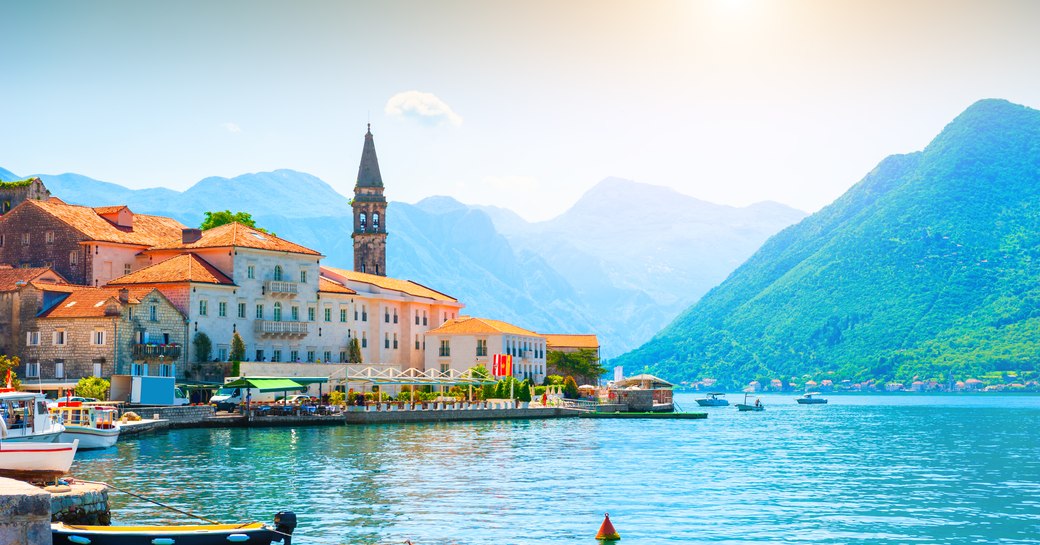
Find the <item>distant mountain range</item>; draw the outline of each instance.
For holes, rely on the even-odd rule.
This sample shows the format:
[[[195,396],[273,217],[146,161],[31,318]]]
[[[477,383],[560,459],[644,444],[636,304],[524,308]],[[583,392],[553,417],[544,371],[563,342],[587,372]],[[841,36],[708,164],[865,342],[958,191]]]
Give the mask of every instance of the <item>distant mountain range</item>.
[[[805,216],[802,212],[771,202],[740,208],[715,205],[654,186],[610,178],[593,187],[570,211],[548,222],[530,223],[504,208],[469,206],[447,197],[431,197],[414,205],[392,201],[388,210],[388,271],[394,276],[414,280],[459,298],[467,305],[465,313],[504,320],[535,331],[553,333],[596,333],[600,338],[604,357],[615,356],[644,342],[730,272],[772,234]],[[353,265],[349,200],[317,177],[288,169],[230,178],[206,178],[182,193],[164,188],[134,190],[77,174],[39,175],[53,194],[70,203],[92,205],[127,204],[134,212],[168,215],[188,225],[199,225],[205,211],[229,209],[251,213],[260,226],[325,254],[329,265],[349,268]],[[0,169],[0,180],[25,178]]]
[[[1040,171],[1040,112],[999,100],[984,100],[973,105],[946,127],[922,152],[889,157],[834,203],[773,237],[742,266],[644,346],[615,360],[629,368],[644,368],[675,380],[719,379],[724,385],[739,386],[752,379],[805,377],[858,380],[873,378],[902,381],[996,376],[1035,377],[1040,353]]]

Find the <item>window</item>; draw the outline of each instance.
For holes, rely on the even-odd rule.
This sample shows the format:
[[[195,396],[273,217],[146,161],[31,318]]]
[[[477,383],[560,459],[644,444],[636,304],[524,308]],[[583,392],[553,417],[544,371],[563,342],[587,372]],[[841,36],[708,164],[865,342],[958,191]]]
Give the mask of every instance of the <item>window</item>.
[[[208,307],[208,302],[205,300],[200,300],[199,303],[199,309],[198,314],[201,316],[205,316],[207,315]]]
[[[340,309],[340,322],[345,323],[347,320],[347,310],[345,309]]]
[[[340,351],[339,356],[339,363],[343,363],[347,362],[347,352],[345,351]]]
[[[222,301],[218,303],[218,316],[221,317],[226,317],[227,313],[227,303]]]
[[[282,310],[280,302],[274,303],[273,316],[273,321],[281,321],[282,317]]]
[[[92,366],[93,368],[92,370],[93,372],[92,376],[97,377],[101,377],[102,371],[102,363],[97,362],[93,362]]]
[[[74,251],[73,251],[69,253],[69,263],[71,267],[76,267],[78,264],[78,252]]]
[[[106,332],[101,330],[93,332],[92,336],[92,340],[91,344],[97,346],[102,346],[106,344]]]
[[[315,351],[311,350],[307,350],[307,357],[306,361],[309,362],[314,362],[315,358]]]
[[[262,349],[256,349],[255,354],[255,361],[260,362],[264,361],[264,350]]]
[[[422,325],[425,326],[429,325],[428,324],[428,316],[426,311],[423,311]]]
[[[332,352],[330,351],[325,351],[323,356],[324,356],[322,361],[326,363],[331,363],[332,359]]]
[[[297,350],[291,350],[290,353],[290,361],[293,362],[298,362],[299,360],[299,351]]]
[[[276,349],[274,350],[273,351],[271,361],[274,362],[280,362],[282,358],[281,357],[281,351],[280,349]]]
[[[418,310],[415,313],[415,325],[420,325],[420,314]]]
[[[331,316],[332,309],[330,308],[325,308],[324,311],[324,321],[327,322],[331,322]]]
[[[40,345],[40,335],[39,331],[31,331],[27,333],[26,344],[30,346],[36,346]]]
[[[448,362],[444,362],[440,364],[440,372],[443,374],[448,373],[450,369],[450,365]]]
[[[397,324],[398,322],[398,314],[397,309],[394,309],[393,316],[393,323]]]
[[[384,315],[385,315],[384,319],[385,323],[390,323],[390,317],[389,308],[385,308],[384,311]]]
[[[367,217],[365,213],[361,212],[359,215],[359,218],[360,232],[365,232],[366,230],[366,221]]]
[[[134,318],[134,308],[135,307],[131,306],[127,308],[127,320],[131,322]]]
[[[218,350],[217,361],[228,361],[228,347],[219,347]]]
[[[377,212],[372,214],[372,223],[374,233],[379,231],[379,221],[380,217],[378,213]]]
[[[55,365],[54,378],[64,378],[65,374],[64,373],[64,360],[56,360]]]
[[[300,273],[300,283],[307,283],[307,271],[305,270],[301,270]]]
[[[163,363],[159,365],[159,377],[172,377],[173,375],[172,368],[172,364]]]
[[[52,344],[58,346],[64,346],[66,343],[66,334],[64,329],[60,329],[52,332]]]
[[[315,308],[313,307],[308,307],[308,321],[315,321]]]
[[[150,316],[150,321],[157,321],[157,305],[154,305],[154,304],[150,306],[150,311],[149,318]]]
[[[0,247],[3,247],[5,244],[5,235],[1,234],[0,235]],[[4,205],[8,205],[10,201],[6,201]]]
[[[399,346],[398,344],[398,340],[397,333],[394,333],[393,336],[393,349],[397,350]]]
[[[26,232],[21,234],[21,242],[23,246],[28,246],[30,243],[31,238],[30,237],[30,232]]]
[[[367,309],[365,305],[362,305],[362,308],[361,321],[367,321]]]
[[[476,356],[479,357],[487,357],[487,339],[477,339]]]
[[[126,275],[131,274],[132,270],[131,264],[127,263],[128,264],[124,264],[124,270],[123,274]]]
[[[390,338],[389,333],[385,333],[384,348],[389,349],[390,347]]]
[[[277,281],[281,281],[282,279],[282,270],[281,266],[275,266],[274,273],[274,280]]]
[[[417,333],[415,336],[415,349],[418,350],[420,349],[420,341],[419,336]]]
[[[145,376],[147,372],[147,368],[146,364],[138,363],[132,363],[131,368],[131,376]]]
[[[363,348],[367,348],[367,339],[366,332],[362,332],[361,343],[361,347]]]
[[[49,244],[53,244],[55,240],[55,235],[53,231],[46,231],[45,234],[45,243]]]
[[[262,304],[257,304],[255,310],[255,319],[260,320],[262,320],[264,316],[264,305]]]
[[[26,378],[39,378],[39,362],[26,362],[26,372],[25,374]]]
[[[247,278],[250,279],[254,279],[255,277],[255,266],[251,265],[247,265]]]
[[[299,307],[297,306],[292,306],[291,309],[291,317],[292,321],[299,321]]]
[[[355,306],[354,315],[354,320],[357,321],[358,321],[359,317],[358,311],[356,307]]]
[[[239,302],[237,306],[237,317],[240,318],[245,318],[246,316],[246,303],[242,302]]]
[[[450,357],[450,347],[449,340],[441,340],[440,342],[439,357]]]

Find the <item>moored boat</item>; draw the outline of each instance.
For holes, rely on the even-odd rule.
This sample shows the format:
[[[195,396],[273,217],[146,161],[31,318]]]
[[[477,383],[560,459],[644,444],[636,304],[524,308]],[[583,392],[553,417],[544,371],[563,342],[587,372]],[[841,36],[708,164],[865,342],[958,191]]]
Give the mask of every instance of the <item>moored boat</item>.
[[[748,402],[748,395],[750,395],[745,393],[744,402],[736,405],[737,410],[743,412],[753,412],[764,411],[765,409],[764,405],[761,403],[760,399],[756,399],[753,404]]]
[[[725,394],[721,392],[711,392],[706,394],[706,397],[695,400],[699,406],[713,407],[714,406],[728,406],[729,404],[728,400],[724,399]]]
[[[805,393],[800,397],[795,399],[798,404],[824,404],[829,403],[827,399],[820,397],[815,397],[821,395],[815,391],[810,393]]]
[[[78,442],[62,443],[24,442],[0,441],[0,475],[20,479],[38,479],[51,480],[56,479],[68,473],[74,458]]]
[[[110,447],[118,440],[120,429],[115,417],[116,409],[110,406],[86,404],[76,401],[70,402],[60,402],[57,406],[49,410],[66,429],[60,436],[61,441],[79,440],[80,449],[97,449]]]
[[[37,442],[48,443],[57,442],[60,435],[64,430],[64,426],[57,422],[49,413],[45,396],[39,393],[17,391],[10,388],[2,388],[0,392],[0,420],[4,420],[0,428],[0,440],[16,442]]]
[[[296,515],[288,510],[274,515],[274,527],[258,522],[231,524],[174,525],[138,526],[87,526],[52,523],[52,539],[54,545],[224,545],[231,543],[254,545],[269,545],[273,543],[291,545],[291,537],[296,525]]]

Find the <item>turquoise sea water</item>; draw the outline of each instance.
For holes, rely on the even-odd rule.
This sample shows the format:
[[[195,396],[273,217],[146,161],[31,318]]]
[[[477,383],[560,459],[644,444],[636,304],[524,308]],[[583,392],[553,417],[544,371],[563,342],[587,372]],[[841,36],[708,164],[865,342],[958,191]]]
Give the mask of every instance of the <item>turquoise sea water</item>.
[[[837,396],[824,406],[798,406],[791,396],[762,396],[765,413],[738,413],[734,407],[708,408],[708,420],[558,420],[405,425],[258,429],[180,430],[122,442],[111,449],[78,454],[72,473],[82,479],[101,480],[221,521],[268,520],[280,509],[293,509],[301,518],[295,543],[557,543],[592,544],[604,512],[608,512],[624,543],[828,543],[883,544],[1040,543],[1040,396]],[[189,522],[185,518],[119,493],[111,493],[115,523]],[[688,410],[696,410],[692,394],[679,394],[676,401]]]

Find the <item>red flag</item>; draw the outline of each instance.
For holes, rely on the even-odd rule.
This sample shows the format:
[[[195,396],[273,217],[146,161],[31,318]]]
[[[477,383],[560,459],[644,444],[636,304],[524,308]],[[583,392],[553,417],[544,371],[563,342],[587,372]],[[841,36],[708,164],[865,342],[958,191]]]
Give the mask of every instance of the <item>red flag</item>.
[[[499,372],[500,354],[493,354],[492,359],[492,376],[499,376]]]
[[[512,364],[513,365],[512,359],[512,355],[505,355],[504,358],[505,362],[504,363],[503,376],[512,376],[513,372]]]

